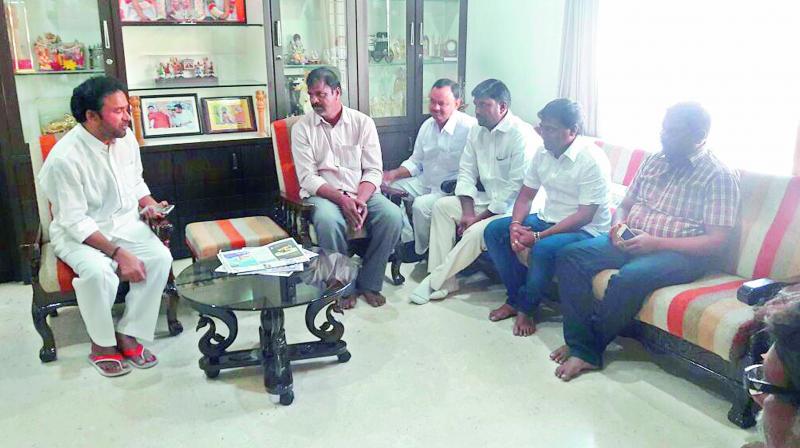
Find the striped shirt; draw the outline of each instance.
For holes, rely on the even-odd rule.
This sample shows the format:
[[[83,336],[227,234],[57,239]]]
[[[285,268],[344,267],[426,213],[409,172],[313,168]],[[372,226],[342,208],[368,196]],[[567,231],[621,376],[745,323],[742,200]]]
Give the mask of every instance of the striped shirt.
[[[671,238],[699,236],[706,233],[706,225],[724,227],[733,227],[736,223],[740,201],[739,180],[738,173],[725,166],[712,152],[702,149],[690,156],[687,163],[676,165],[670,164],[663,153],[657,153],[648,157],[642,165],[627,193],[627,199],[633,202],[626,221],[630,228],[642,230],[654,236]]]

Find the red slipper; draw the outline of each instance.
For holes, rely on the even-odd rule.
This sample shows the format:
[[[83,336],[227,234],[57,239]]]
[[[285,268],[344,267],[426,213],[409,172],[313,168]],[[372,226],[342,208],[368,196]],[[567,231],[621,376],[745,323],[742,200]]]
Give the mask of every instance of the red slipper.
[[[123,362],[123,356],[117,353],[113,354],[98,355],[92,354],[88,355],[88,360],[93,367],[103,376],[108,377],[116,377],[126,375],[132,371],[129,364]],[[116,372],[109,372],[101,368],[99,364],[103,362],[114,362],[118,364],[120,368],[120,370]]]
[[[128,360],[133,367],[141,369],[147,369],[153,367],[158,363],[158,359],[148,351],[154,358],[151,362],[147,362],[145,356],[145,349],[142,344],[137,344],[136,348],[121,350],[122,356],[127,360]]]

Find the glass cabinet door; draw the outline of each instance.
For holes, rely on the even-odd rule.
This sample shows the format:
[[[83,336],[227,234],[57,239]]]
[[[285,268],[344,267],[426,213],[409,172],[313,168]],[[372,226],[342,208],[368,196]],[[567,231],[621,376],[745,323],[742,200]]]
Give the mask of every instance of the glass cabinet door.
[[[448,78],[457,82],[462,82],[459,78],[460,37],[460,18],[461,0],[423,0],[423,24],[421,32],[422,58],[422,114],[428,114],[428,92],[435,81],[442,78]]]
[[[279,0],[279,13],[280,19],[274,22],[273,38],[277,84],[277,92],[279,96],[278,115],[283,116],[303,115],[312,111],[305,82],[306,75],[316,68],[326,66],[336,70],[342,85],[342,103],[350,107],[353,100],[348,62],[348,8],[345,0]]]
[[[408,17],[408,5],[406,0],[367,0],[368,52],[368,74],[369,90],[368,95],[370,116],[374,118],[403,117],[407,116],[408,66],[407,53],[413,53],[414,42],[406,43],[406,32],[409,28]],[[413,36],[413,30],[409,35]]]
[[[72,91],[77,85],[92,76],[114,71],[114,60],[108,57],[112,53],[108,33],[110,26],[107,5],[101,11],[98,0],[3,0],[4,5],[13,64],[24,139],[29,144],[35,171],[41,159],[41,148],[55,143],[56,138],[76,124],[71,118],[69,105]],[[101,19],[105,23],[105,27],[101,26]]]

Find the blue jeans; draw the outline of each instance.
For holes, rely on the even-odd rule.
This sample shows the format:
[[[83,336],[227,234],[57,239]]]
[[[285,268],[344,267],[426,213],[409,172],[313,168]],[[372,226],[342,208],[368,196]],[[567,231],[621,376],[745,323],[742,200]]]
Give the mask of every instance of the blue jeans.
[[[507,290],[507,303],[519,312],[530,315],[534,312],[543,298],[554,288],[552,280],[555,268],[556,256],[560,249],[574,242],[580,241],[591,237],[587,232],[561,233],[549,236],[537,242],[529,252],[527,267],[520,262],[511,247],[509,228],[512,218],[508,217],[495,220],[488,225],[484,232],[484,239],[489,254]],[[552,227],[553,224],[543,221],[535,214],[531,214],[523,221],[523,225],[540,232]]]
[[[602,355],[606,347],[636,316],[648,294],[657,289],[667,286],[692,282],[704,274],[711,265],[713,258],[688,255],[673,251],[660,251],[638,256],[628,254],[613,246],[607,234],[570,245],[557,256],[556,275],[559,280],[559,293],[564,321],[564,336],[571,355],[598,366],[602,366]],[[620,269],[610,278],[603,300],[595,300],[592,290],[592,278],[604,269]]]

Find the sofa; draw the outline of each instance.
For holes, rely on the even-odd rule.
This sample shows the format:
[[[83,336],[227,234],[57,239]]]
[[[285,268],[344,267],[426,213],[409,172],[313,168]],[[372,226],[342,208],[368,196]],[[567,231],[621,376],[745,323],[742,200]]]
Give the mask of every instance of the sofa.
[[[737,292],[747,280],[767,278],[786,283],[800,281],[800,177],[783,177],[740,171],[741,207],[735,234],[723,258],[724,263],[719,271],[711,272],[691,283],[660,288],[649,295],[634,322],[623,334],[639,340],[662,368],[693,381],[729,399],[733,403],[727,419],[743,428],[754,426],[756,407],[742,384],[744,367],[761,361],[760,355],[768,348],[764,332],[759,332],[760,326],[754,319],[754,307],[737,299]],[[609,158],[612,170],[612,203],[619,203],[642,163],[649,153],[640,149],[630,149],[597,141]],[[592,282],[595,298],[602,300],[608,281],[617,270],[605,270],[596,275]]]

